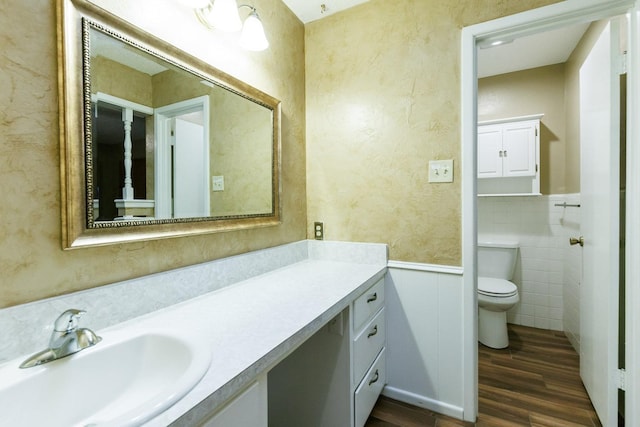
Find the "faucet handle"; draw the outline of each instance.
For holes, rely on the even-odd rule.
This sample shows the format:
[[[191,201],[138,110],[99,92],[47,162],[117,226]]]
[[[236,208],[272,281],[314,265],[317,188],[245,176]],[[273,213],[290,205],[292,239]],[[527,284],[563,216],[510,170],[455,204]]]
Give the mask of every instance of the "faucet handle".
[[[76,329],[78,325],[78,319],[87,312],[83,310],[73,309],[68,309],[61,314],[54,322],[54,330],[58,332],[70,332]]]

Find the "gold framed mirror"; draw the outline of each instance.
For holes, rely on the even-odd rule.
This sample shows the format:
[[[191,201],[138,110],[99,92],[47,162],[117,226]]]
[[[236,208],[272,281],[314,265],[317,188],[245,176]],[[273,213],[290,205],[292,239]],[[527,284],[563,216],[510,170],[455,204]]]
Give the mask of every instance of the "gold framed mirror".
[[[62,214],[62,240],[64,249],[234,230],[275,225],[280,223],[280,141],[281,107],[279,101],[122,20],[85,0],[58,0],[58,33]]]

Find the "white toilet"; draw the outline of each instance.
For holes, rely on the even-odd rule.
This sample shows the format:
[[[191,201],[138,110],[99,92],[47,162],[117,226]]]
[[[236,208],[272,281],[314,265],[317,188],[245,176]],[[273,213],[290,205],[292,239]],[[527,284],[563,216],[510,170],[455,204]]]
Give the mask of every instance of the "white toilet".
[[[492,348],[507,348],[509,343],[507,329],[506,312],[516,304],[519,300],[518,288],[511,281],[517,257],[518,243],[514,242],[478,242],[478,306],[479,310],[478,339],[482,344]]]

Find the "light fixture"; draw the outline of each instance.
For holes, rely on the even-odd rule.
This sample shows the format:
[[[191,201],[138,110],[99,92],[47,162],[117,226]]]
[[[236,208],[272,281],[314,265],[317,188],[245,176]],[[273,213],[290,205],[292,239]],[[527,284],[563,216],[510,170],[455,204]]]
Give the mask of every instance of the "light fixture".
[[[236,32],[242,30],[239,43],[245,49],[255,51],[261,51],[268,48],[269,43],[266,37],[262,23],[255,7],[245,4],[238,6],[235,0],[207,0],[207,4],[203,7],[196,8],[195,12],[200,22],[208,28],[225,32]],[[239,8],[246,7],[250,9],[249,15],[245,20],[243,25],[239,15]],[[199,1],[197,0],[188,0],[191,1]]]
[[[515,40],[511,38],[500,38],[502,39],[484,40],[478,43],[478,47],[482,49],[486,49],[494,47],[500,46],[511,43]]]
[[[240,46],[247,50],[256,51],[261,51],[265,50],[269,47],[269,43],[266,37],[262,23],[259,18],[256,9],[250,6],[246,6],[251,8],[251,12],[244,22],[240,39]]]
[[[178,2],[187,7],[193,8],[194,9],[205,8],[211,2],[208,0],[177,0]]]

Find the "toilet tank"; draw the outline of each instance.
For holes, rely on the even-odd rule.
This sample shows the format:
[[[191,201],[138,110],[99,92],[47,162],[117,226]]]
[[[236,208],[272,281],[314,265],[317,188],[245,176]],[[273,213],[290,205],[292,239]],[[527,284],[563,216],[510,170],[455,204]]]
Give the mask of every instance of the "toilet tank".
[[[512,279],[517,257],[517,253],[519,244],[513,241],[478,241],[478,276],[498,278],[508,280]]]

